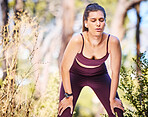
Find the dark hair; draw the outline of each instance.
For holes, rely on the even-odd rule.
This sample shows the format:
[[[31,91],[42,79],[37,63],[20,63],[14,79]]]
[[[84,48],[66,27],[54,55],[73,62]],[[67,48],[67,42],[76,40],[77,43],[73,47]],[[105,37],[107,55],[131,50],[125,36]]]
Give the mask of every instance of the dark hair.
[[[89,3],[85,9],[83,16],[83,24],[82,31],[88,31],[88,28],[85,27],[85,20],[88,20],[89,13],[94,11],[98,11],[99,10],[103,12],[105,20],[106,18],[106,13],[104,8],[96,3],[91,3],[90,5]]]

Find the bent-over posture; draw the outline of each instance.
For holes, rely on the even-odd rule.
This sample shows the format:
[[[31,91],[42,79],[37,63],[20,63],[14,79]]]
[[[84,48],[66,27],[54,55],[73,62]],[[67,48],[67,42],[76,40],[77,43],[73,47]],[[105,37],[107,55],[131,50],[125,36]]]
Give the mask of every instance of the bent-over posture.
[[[72,37],[67,46],[62,60],[61,67],[62,83],[60,91],[60,101],[59,105],[58,116],[65,117],[72,117],[72,114],[78,98],[81,91],[84,86],[88,86],[91,87],[103,105],[107,112],[109,116],[110,117],[115,117],[114,112],[117,112],[118,116],[119,117],[123,117],[123,111],[124,109],[121,101],[118,96],[117,91],[118,84],[119,80],[119,76],[121,61],[121,50],[120,43],[117,37],[114,36],[106,33],[105,34],[104,30],[106,23],[106,14],[104,8],[96,3],[92,3],[94,4],[89,4],[86,8],[84,12],[83,19],[83,29],[82,33]],[[110,56],[111,76],[109,76],[105,63],[105,62],[110,54]]]

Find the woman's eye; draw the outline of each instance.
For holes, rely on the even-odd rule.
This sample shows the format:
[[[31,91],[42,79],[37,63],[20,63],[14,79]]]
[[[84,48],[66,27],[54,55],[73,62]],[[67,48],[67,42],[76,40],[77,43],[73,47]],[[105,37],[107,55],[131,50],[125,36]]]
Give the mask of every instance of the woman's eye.
[[[102,22],[104,21],[104,18],[100,18],[99,21]]]
[[[95,22],[97,20],[92,20],[92,22]]]

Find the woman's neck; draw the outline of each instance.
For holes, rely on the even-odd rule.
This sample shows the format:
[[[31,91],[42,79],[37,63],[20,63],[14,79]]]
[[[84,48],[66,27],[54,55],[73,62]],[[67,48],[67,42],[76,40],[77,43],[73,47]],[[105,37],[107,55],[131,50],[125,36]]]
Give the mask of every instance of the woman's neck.
[[[99,45],[102,41],[103,37],[103,33],[99,35],[95,36],[97,35],[92,35],[91,33],[87,32],[87,39],[90,44],[94,47]]]

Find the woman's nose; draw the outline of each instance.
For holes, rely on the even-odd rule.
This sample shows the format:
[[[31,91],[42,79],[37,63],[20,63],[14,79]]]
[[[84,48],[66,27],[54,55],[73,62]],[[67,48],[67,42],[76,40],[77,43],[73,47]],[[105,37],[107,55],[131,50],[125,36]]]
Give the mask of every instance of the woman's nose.
[[[98,19],[96,23],[97,23],[97,26],[100,26],[100,21]]]

